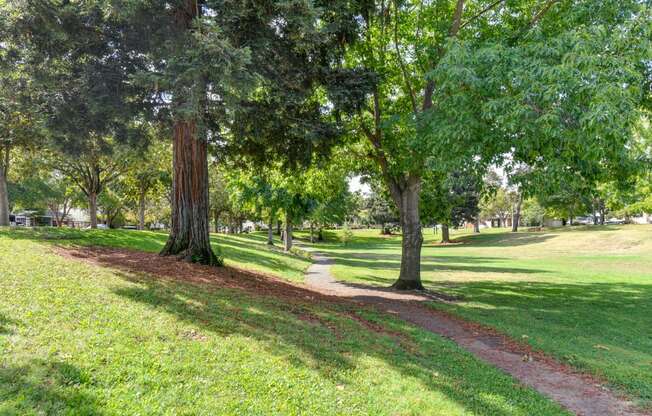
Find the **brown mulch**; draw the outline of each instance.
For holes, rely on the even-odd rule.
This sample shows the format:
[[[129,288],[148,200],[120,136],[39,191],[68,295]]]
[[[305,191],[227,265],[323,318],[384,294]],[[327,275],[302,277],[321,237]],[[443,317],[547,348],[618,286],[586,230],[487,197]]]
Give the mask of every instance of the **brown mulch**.
[[[343,304],[345,301],[334,296],[324,295],[287,282],[271,275],[230,267],[213,267],[181,261],[173,257],[161,257],[154,253],[125,249],[95,246],[91,247],[66,247],[58,246],[54,248],[55,253],[63,257],[105,267],[115,268],[129,273],[146,274],[176,281],[181,281],[195,284],[208,285],[218,288],[237,289],[260,296],[267,296],[305,303],[314,301]]]

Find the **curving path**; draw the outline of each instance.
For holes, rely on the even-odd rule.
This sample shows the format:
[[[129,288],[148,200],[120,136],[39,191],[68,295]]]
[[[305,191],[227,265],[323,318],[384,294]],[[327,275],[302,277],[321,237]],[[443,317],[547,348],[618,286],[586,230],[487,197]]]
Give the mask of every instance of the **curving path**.
[[[505,371],[525,385],[529,386],[557,402],[575,414],[586,416],[642,416],[650,414],[635,407],[633,403],[618,396],[599,382],[586,375],[578,374],[551,358],[539,353],[533,353],[527,347],[489,329],[459,319],[425,306],[422,302],[434,300],[435,296],[411,292],[398,292],[388,289],[378,288],[335,281],[330,272],[331,260],[323,254],[304,248],[312,252],[315,261],[306,272],[306,283],[311,289],[326,295],[332,295],[371,305],[422,328],[450,339],[479,358]]]

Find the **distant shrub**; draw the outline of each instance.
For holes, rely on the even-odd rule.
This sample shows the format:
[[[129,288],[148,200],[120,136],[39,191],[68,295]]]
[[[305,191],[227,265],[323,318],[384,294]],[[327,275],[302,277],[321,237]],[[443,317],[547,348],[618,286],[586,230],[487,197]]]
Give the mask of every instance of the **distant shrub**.
[[[351,241],[353,237],[353,232],[349,229],[348,225],[345,224],[342,229],[342,233],[340,238],[343,245],[348,245]]]

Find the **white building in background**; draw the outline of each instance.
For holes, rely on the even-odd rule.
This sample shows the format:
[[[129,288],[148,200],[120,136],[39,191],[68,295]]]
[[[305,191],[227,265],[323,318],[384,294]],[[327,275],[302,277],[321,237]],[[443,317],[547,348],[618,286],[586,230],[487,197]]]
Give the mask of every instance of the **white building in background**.
[[[635,224],[652,224],[652,214],[647,214],[647,213],[639,216],[635,216],[630,218],[631,222]]]

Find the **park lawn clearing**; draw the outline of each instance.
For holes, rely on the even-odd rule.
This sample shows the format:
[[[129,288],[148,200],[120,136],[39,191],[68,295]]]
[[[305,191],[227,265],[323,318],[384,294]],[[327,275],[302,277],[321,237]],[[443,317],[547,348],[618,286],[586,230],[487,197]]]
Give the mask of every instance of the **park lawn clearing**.
[[[281,247],[281,243],[277,240],[275,246],[267,246],[266,237],[259,233],[233,235],[221,234],[211,234],[211,242],[214,250],[221,253],[225,260],[225,265],[246,270],[256,271],[297,282],[303,281],[305,271],[311,262],[308,254],[299,250],[295,250],[291,253],[285,253]],[[110,229],[101,229],[95,230],[45,227],[40,229],[22,228],[0,230],[0,236],[7,236],[13,238],[33,239],[58,245],[73,246],[97,246],[123,248],[157,253],[163,248],[168,236],[165,232]]]
[[[134,251],[94,247],[62,248],[33,239],[13,238],[7,233],[0,236],[0,379],[0,414],[36,415],[93,414],[204,415],[227,414],[266,415],[369,415],[558,415],[567,413],[535,392],[515,383],[513,379],[472,357],[451,342],[381,314],[326,299],[295,296],[304,290],[278,280],[262,278],[230,269],[213,269],[151,256],[149,266],[163,262],[178,265],[178,277],[186,276],[189,268],[196,267],[198,279],[214,278],[214,282],[192,281],[132,272],[139,264],[126,261],[111,268],[107,262]]]
[[[521,232],[514,234],[498,230],[484,230],[480,235],[472,235],[465,231],[451,235],[458,244],[440,246],[431,230],[424,230],[425,241],[422,256],[422,277],[426,288],[462,298],[459,302],[447,303],[432,302],[432,307],[450,312],[466,319],[487,325],[577,368],[605,379],[616,388],[634,398],[644,407],[652,407],[652,226],[605,226],[553,230],[546,232]],[[331,232],[329,241],[316,246],[335,261],[330,271],[339,280],[387,286],[398,276],[400,261],[400,236],[384,237],[377,235],[377,230],[356,231],[354,240],[343,246]]]

